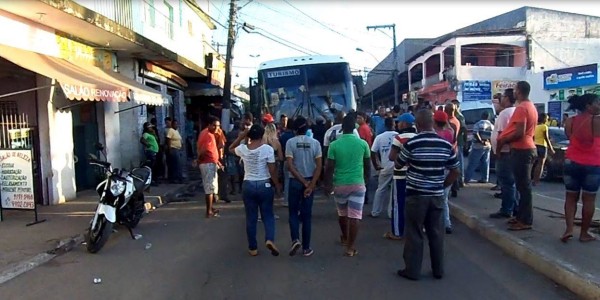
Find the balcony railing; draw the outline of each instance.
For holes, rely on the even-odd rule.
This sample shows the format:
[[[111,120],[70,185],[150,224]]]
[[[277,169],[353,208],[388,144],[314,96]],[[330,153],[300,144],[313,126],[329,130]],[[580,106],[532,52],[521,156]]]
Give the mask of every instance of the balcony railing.
[[[102,0],[76,0],[77,3],[101,15],[102,15],[131,30],[134,30],[133,21],[133,17],[132,0],[114,0],[110,1]]]
[[[440,78],[439,74],[435,74],[435,75],[430,76],[426,78],[425,79],[424,86],[427,87],[440,82]]]

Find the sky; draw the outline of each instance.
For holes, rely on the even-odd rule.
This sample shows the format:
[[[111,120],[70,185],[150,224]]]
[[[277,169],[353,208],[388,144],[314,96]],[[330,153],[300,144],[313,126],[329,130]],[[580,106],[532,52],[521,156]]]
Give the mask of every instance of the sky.
[[[238,13],[238,29],[243,23],[250,24],[256,28],[249,33],[239,29],[235,45],[233,59],[233,83],[248,86],[249,77],[256,77],[256,68],[261,62],[285,57],[304,56],[308,53],[315,54],[342,55],[350,62],[351,69],[357,72],[372,69],[393,50],[392,29],[367,30],[366,26],[395,24],[397,44],[406,38],[428,38],[437,37],[455,30],[527,5],[537,7],[575,13],[600,15],[600,1],[584,1],[580,0],[562,1],[509,1],[431,1],[427,0],[415,1],[326,1],[304,0],[237,0],[237,5],[241,8]],[[222,54],[226,53],[227,31],[222,25],[227,26],[229,11],[229,0],[209,0],[209,15],[217,21],[217,28],[213,33],[213,42],[222,45],[214,47]],[[359,47],[363,52],[355,50]]]

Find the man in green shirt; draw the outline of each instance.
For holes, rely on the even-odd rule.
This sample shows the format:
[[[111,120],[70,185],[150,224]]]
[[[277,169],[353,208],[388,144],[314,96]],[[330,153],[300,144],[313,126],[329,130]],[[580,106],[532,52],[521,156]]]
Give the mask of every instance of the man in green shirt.
[[[145,122],[143,126],[143,133],[140,139],[140,143],[144,144],[145,161],[145,165],[153,169],[155,165],[157,154],[159,150],[159,146],[155,129],[154,125],[149,122]],[[154,178],[152,184],[155,185]]]
[[[338,219],[341,231],[341,242],[346,248],[344,255],[349,256],[354,256],[358,253],[354,246],[358,230],[359,220],[362,219],[362,213],[366,192],[366,188],[365,184],[369,177],[370,150],[367,142],[354,135],[356,119],[353,113],[344,117],[342,124],[342,135],[329,145],[326,167],[325,183],[326,193],[330,194],[333,190],[339,218]]]

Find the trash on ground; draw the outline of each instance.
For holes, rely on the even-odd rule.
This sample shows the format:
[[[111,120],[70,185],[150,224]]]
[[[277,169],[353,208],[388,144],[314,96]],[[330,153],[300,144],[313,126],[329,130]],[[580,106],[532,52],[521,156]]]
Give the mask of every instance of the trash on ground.
[[[134,239],[137,240],[141,239],[143,236],[142,234],[134,234]]]
[[[151,248],[152,246],[152,244],[151,243],[147,243],[145,246],[145,250],[147,250]]]
[[[102,282],[101,278],[94,278],[93,281],[94,284],[100,284]]]

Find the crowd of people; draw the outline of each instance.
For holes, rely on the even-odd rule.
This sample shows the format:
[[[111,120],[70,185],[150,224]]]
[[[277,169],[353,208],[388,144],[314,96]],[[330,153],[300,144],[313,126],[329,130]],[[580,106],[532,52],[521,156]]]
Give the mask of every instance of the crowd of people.
[[[471,142],[467,143],[467,128],[457,100],[449,100],[442,106],[434,107],[424,100],[404,111],[398,107],[387,110],[382,106],[373,116],[360,112],[338,113],[332,123],[320,117],[312,121],[300,116],[281,115],[277,122],[270,113],[256,120],[250,112],[234,122],[233,130],[226,134],[221,130],[219,118],[211,117],[206,128],[200,132],[196,144],[197,165],[201,172],[206,204],[206,218],[212,218],[220,214],[213,204],[221,193],[241,193],[245,209],[248,250],[250,255],[258,256],[257,221],[262,220],[265,232],[265,246],[275,257],[281,253],[275,243],[275,225],[274,200],[282,196],[284,206],[288,207],[291,245],[288,254],[311,256],[312,209],[315,191],[320,189],[335,203],[340,231],[339,241],[344,247],[343,255],[351,257],[358,255],[356,243],[364,207],[368,202],[372,169],[377,172],[377,184],[369,215],[374,218],[388,214],[390,226],[383,236],[387,239],[404,241],[404,268],[398,271],[398,275],[411,280],[420,279],[425,235],[429,243],[432,272],[436,279],[444,276],[444,235],[453,233],[448,206],[449,197],[457,197],[459,189],[472,183],[489,183],[489,166],[492,153],[496,156],[497,183],[502,201],[499,210],[489,218],[506,218],[508,230],[530,230],[533,225],[532,186],[538,183],[545,156],[554,149],[548,134],[547,115],[538,113],[529,97],[530,85],[522,80],[513,88],[503,92],[494,122],[488,113],[483,113],[480,121],[473,125]],[[571,109],[580,112],[565,122],[565,131],[571,142],[566,153],[564,179],[567,193],[565,205],[566,229],[560,240],[566,242],[573,237],[573,224],[579,198],[583,200],[583,223],[579,238],[582,243],[596,239],[588,232],[595,207],[595,196],[600,184],[600,120],[600,102],[597,95],[573,96],[569,101]],[[167,129],[165,148],[160,146],[152,124],[147,123],[141,141],[145,146],[148,161],[154,161],[161,148],[169,155],[181,147],[181,138]],[[176,132],[176,121],[168,125]],[[477,169],[481,177],[474,179]],[[468,151],[468,161],[462,157]]]

